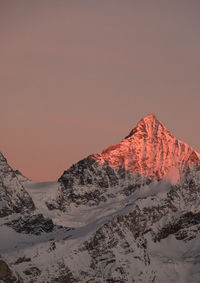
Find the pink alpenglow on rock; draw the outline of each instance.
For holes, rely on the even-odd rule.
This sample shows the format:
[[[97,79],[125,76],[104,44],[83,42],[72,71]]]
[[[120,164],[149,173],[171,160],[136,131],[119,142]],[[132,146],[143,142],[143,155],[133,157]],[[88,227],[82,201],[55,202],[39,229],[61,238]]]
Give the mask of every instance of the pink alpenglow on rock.
[[[171,179],[174,184],[179,178],[179,172],[195,164],[200,164],[200,155],[193,149],[185,143],[175,138],[157,119],[153,113],[140,120],[136,127],[132,129],[129,135],[117,145],[113,145],[104,150],[101,154],[92,155],[91,157],[102,164],[105,164],[116,169],[121,168],[131,173],[135,173],[156,179],[160,179],[167,175]]]

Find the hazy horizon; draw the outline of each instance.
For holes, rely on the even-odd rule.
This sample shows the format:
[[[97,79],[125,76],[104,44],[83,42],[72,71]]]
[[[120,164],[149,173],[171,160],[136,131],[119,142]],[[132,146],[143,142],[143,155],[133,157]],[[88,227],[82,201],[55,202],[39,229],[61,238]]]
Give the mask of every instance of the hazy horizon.
[[[0,2],[1,41],[0,50],[1,61],[0,78],[1,103],[0,108],[0,127],[1,133],[0,150],[5,156],[12,167],[19,170],[26,176],[34,180],[57,180],[63,172],[74,163],[90,154],[100,152],[110,145],[120,142],[141,119],[148,114],[154,113],[159,120],[174,136],[192,146],[196,151],[200,152],[199,110],[200,100],[200,87],[199,80],[200,58],[199,54],[200,46],[200,3],[196,1],[118,1],[114,0],[106,1],[89,0],[81,1],[29,1],[21,0],[15,1]]]

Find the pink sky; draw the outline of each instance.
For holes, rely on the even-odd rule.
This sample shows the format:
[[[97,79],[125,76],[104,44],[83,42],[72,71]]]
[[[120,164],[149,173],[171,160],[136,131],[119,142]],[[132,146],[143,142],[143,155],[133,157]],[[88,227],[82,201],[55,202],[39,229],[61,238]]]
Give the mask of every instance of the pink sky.
[[[36,180],[56,180],[69,166],[88,155],[99,152],[106,147],[123,139],[142,117],[154,112],[158,118],[174,135],[200,151],[199,111],[200,101],[200,85],[199,81],[200,67],[200,2],[195,0],[187,1],[119,1],[114,0],[56,1],[49,0],[9,1],[0,2],[0,30],[1,34],[0,49],[1,62],[0,75],[0,150],[7,158],[12,167],[21,171],[30,178]]]

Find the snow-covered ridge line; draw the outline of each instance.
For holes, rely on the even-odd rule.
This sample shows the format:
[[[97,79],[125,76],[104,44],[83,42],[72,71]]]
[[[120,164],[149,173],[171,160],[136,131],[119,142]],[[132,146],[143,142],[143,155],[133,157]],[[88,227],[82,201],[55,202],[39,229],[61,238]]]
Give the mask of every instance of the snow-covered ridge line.
[[[102,164],[106,164],[113,168],[123,168],[124,170],[134,174],[137,173],[143,176],[147,176],[156,179],[161,179],[167,174],[171,167],[175,167],[182,172],[186,167],[196,164],[200,164],[200,155],[191,147],[185,143],[175,138],[157,119],[155,115],[151,114],[141,120],[125,139],[120,142],[119,144],[110,146],[101,153],[90,156]]]
[[[126,138],[116,145],[112,145],[98,154],[93,154],[73,165],[67,170],[63,174],[59,179],[60,184],[57,196],[51,201],[47,201],[48,208],[52,210],[57,209],[64,211],[70,210],[70,206],[78,206],[83,205],[90,206],[97,205],[108,200],[119,196],[123,198],[128,195],[131,195],[136,189],[152,182],[160,180],[164,178],[174,184],[180,181],[181,174],[196,165],[200,164],[199,154],[193,150],[190,146],[183,142],[178,140],[159,122],[155,116],[151,114],[141,120]]]
[[[90,156],[80,161],[64,172],[58,182],[47,182],[39,183],[23,180],[19,181],[16,173],[8,165],[5,159],[0,154],[0,207],[2,203],[9,209],[0,219],[1,242],[0,247],[0,281],[25,283],[26,282],[97,282],[102,283],[106,282],[181,283],[199,283],[200,273],[200,240],[200,172],[199,155],[190,147],[172,136],[152,114],[140,121],[127,138],[117,145],[109,147],[100,154]]]

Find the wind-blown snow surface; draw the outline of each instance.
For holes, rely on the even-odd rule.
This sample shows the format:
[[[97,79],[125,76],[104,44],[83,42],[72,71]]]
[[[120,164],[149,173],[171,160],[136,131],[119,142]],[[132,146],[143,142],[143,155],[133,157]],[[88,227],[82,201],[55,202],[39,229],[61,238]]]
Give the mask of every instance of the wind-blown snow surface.
[[[47,208],[46,203],[48,201],[56,196],[57,191],[59,187],[59,183],[57,182],[39,182],[27,181],[29,182],[24,182],[24,186],[31,196],[32,199],[36,207],[36,210],[43,214],[45,216],[55,220],[55,219],[58,214],[59,217],[60,212],[56,211],[51,211]]]
[[[0,247],[2,256],[16,272],[18,272],[25,282],[75,282],[172,282],[185,283],[189,281],[197,283],[200,277],[200,209],[200,200],[199,195],[200,167],[188,172],[179,185],[174,186],[164,181],[155,182],[137,189],[132,195],[127,197],[122,200],[118,199],[111,200],[98,206],[74,208],[68,213],[57,212],[52,216],[57,223],[64,223],[72,230],[59,230],[49,233],[44,233],[38,236],[18,233],[5,226],[1,226],[1,240]],[[36,209],[45,214],[45,210],[42,204],[42,199],[45,200],[53,194],[57,184],[53,183],[27,183],[27,189],[35,202]],[[16,264],[18,258],[21,258],[21,262]],[[15,241],[9,244],[9,239]],[[194,186],[190,188],[192,180]],[[45,216],[49,216],[48,210]]]
[[[57,196],[51,200],[47,202],[49,209],[58,209],[64,211],[70,211],[71,206],[89,205],[93,206],[107,201],[111,198],[122,198],[133,193],[135,189],[160,179],[164,178],[175,184],[179,180],[181,172],[185,171],[195,164],[200,164],[200,155],[193,149],[182,141],[176,139],[157,119],[154,115],[149,115],[143,118],[124,140],[122,140],[119,144],[110,146],[99,154],[90,155],[72,166],[67,170],[63,174],[59,179],[60,185]]]
[[[0,164],[0,177],[7,180],[7,188],[3,188],[3,202],[7,191],[13,192],[14,200],[16,193],[19,198],[19,210],[11,210],[0,218],[0,231],[1,235],[0,248],[0,281],[15,282],[12,278],[18,278],[18,282],[100,282],[118,282],[167,283],[171,282],[182,283],[199,283],[200,273],[200,173],[199,154],[187,145],[175,139],[157,120],[152,114],[142,120],[119,145],[111,147],[99,154],[91,156],[82,160],[64,172],[58,182],[37,183],[19,179],[10,167],[6,164],[4,158]],[[27,195],[34,205],[32,210],[23,208]],[[6,267],[7,262],[7,275],[1,273]],[[12,204],[12,193],[7,204]]]

